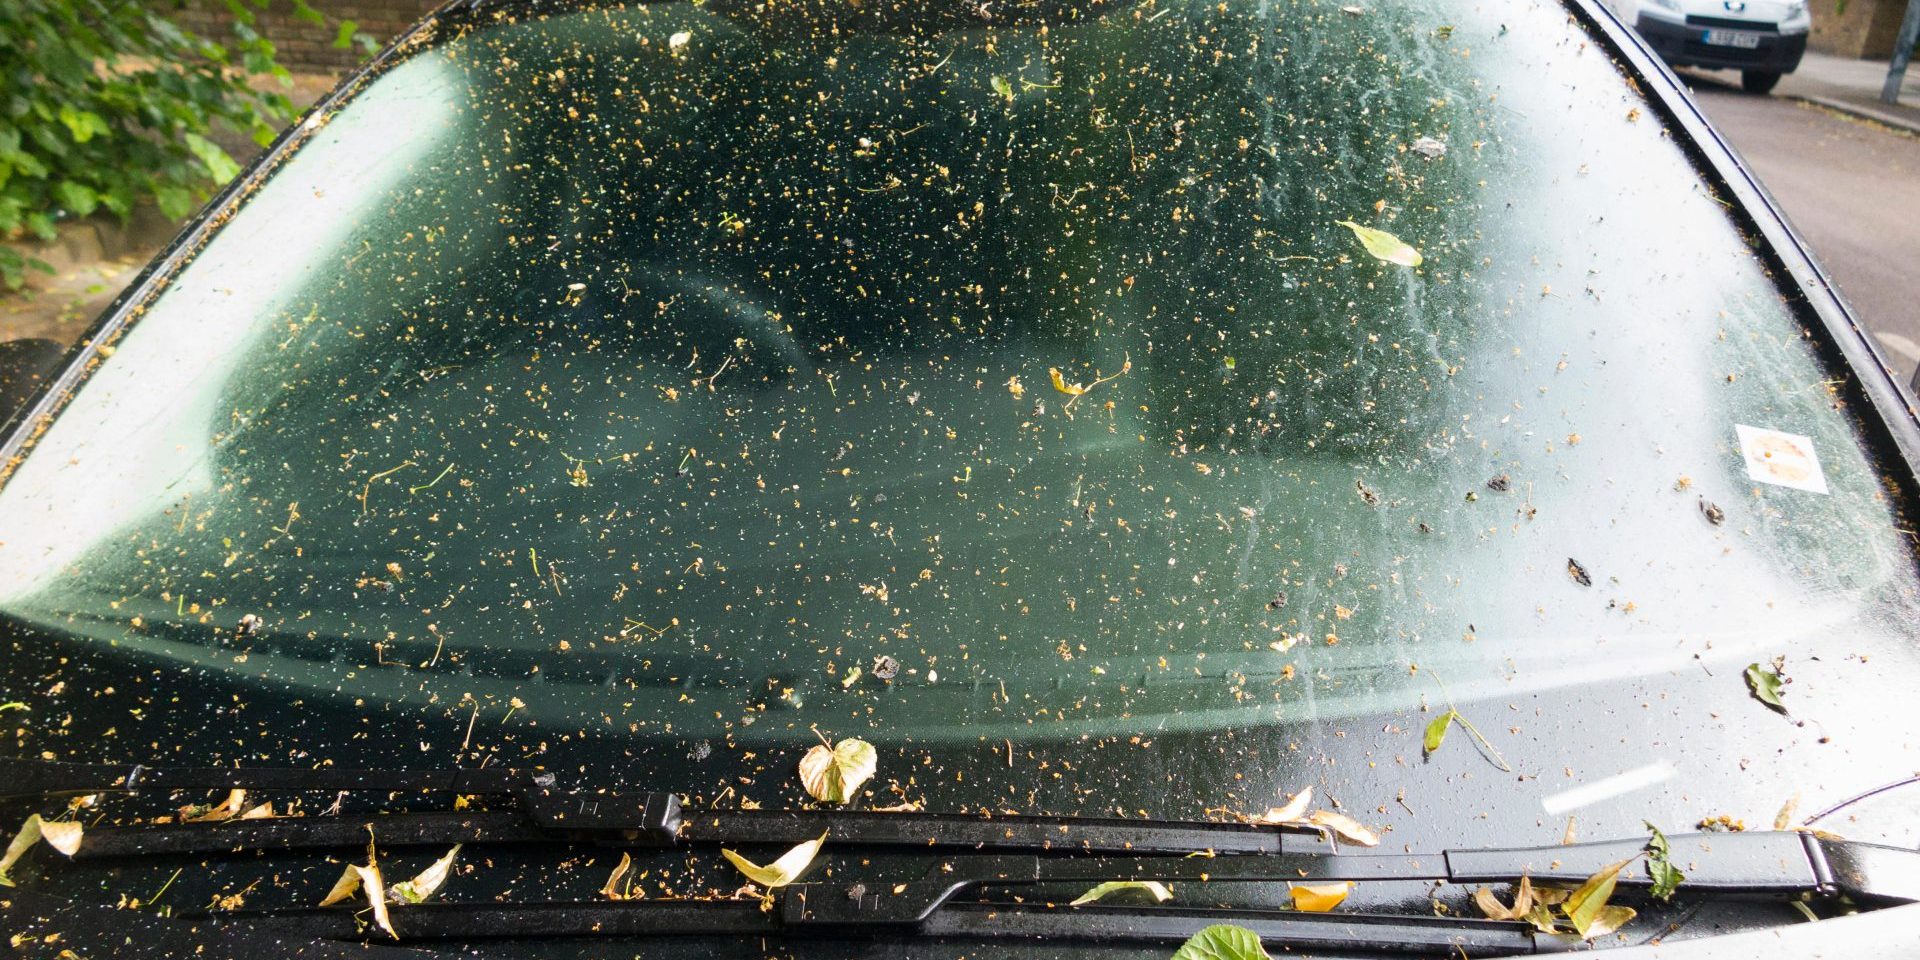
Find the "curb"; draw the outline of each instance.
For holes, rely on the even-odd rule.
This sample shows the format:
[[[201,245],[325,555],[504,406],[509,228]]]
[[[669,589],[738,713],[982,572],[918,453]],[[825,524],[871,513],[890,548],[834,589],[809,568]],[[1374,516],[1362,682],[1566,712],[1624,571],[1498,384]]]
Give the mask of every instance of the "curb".
[[[1857,118],[1874,122],[1920,136],[1920,121],[1886,111],[1835,98],[1810,94],[1780,93],[1782,97],[1825,108]]]

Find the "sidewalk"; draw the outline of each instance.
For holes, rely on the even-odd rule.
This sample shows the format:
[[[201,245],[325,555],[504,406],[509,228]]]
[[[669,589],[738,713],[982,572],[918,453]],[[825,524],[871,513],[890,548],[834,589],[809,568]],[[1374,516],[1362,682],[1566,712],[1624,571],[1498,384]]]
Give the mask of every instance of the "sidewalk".
[[[1808,51],[1796,72],[1783,77],[1775,93],[1795,98],[1920,134],[1920,64],[1911,65],[1906,72],[1898,104],[1889,105],[1878,99],[1887,74],[1887,62],[1844,58]]]
[[[1888,68],[1887,62],[1839,57],[1808,50],[1796,71],[1783,77],[1772,94],[1803,101],[1920,135],[1920,59],[1911,65],[1905,74],[1899,104],[1884,104],[1879,98]],[[1738,72],[1686,68],[1690,72],[1737,89],[1739,85]]]

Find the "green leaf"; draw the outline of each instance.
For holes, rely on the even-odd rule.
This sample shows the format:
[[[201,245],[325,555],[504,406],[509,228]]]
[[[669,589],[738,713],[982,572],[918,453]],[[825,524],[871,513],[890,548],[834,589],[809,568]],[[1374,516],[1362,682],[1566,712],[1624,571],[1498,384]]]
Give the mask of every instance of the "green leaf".
[[[94,112],[76,109],[70,105],[62,105],[59,109],[58,118],[68,129],[71,136],[76,143],[86,144],[96,135],[110,132],[107,122]]]
[[[239,168],[225,150],[198,134],[189,133],[183,138],[190,152],[206,166],[209,175],[217,184],[224,184],[238,174]]]
[[[1650,822],[1645,823],[1651,835],[1646,847],[1649,854],[1647,869],[1652,883],[1650,895],[1663,901],[1670,900],[1676,888],[1685,879],[1685,875],[1671,863],[1671,854],[1669,842],[1662,831]]]
[[[98,208],[99,198],[95,191],[84,185],[69,181],[60,181],[54,188],[54,195],[57,202],[69,212],[78,217],[85,217]]]
[[[1014,100],[1014,92],[1010,82],[1004,77],[995,75],[990,78],[990,85],[995,92],[1009,101]]]
[[[352,45],[355,34],[358,30],[358,24],[354,21],[349,19],[340,21],[332,46],[336,49],[347,49]]]
[[[1634,915],[1629,908],[1609,908],[1608,901],[1614,892],[1620,873],[1636,858],[1630,858],[1608,865],[1592,875],[1568,897],[1561,907],[1570,922],[1583,939],[1592,939],[1618,928]],[[1620,913],[1621,909],[1627,911],[1623,917]]]
[[[832,746],[816,745],[800,760],[799,773],[804,787],[814,799],[829,803],[846,803],[877,770],[877,752],[871,743],[849,737]]]
[[[1151,895],[1156,902],[1163,903],[1172,899],[1173,894],[1162,882],[1150,881],[1111,881],[1102,883],[1090,889],[1074,900],[1070,902],[1069,906],[1078,906],[1097,901],[1117,892],[1135,890],[1143,891]]]
[[[159,208],[163,215],[172,220],[182,219],[192,213],[194,208],[194,199],[192,193],[183,187],[173,186],[164,186],[155,188],[154,194]]]
[[[1360,225],[1352,221],[1343,220],[1338,223],[1349,228],[1360,241],[1370,255],[1380,260],[1410,267],[1419,267],[1425,258],[1417,250],[1394,235],[1385,231]]]
[[[1765,668],[1759,663],[1752,663],[1747,666],[1744,673],[1746,681],[1754,697],[1778,712],[1784,714],[1789,711],[1783,701],[1784,687],[1784,680],[1779,673]]]
[[[1173,955],[1172,960],[1270,960],[1255,933],[1243,927],[1222,924],[1205,927],[1185,942]]]
[[[1423,741],[1424,751],[1430,754],[1438,750],[1443,743],[1451,724],[1458,715],[1455,710],[1449,709],[1437,717],[1427,725]]]

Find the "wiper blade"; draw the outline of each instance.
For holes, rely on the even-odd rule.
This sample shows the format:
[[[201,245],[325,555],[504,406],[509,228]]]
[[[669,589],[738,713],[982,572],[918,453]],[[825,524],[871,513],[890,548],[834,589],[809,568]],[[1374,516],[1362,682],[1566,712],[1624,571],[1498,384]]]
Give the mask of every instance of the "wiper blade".
[[[744,810],[684,811],[679,795],[661,791],[624,792],[567,788],[554,775],[506,769],[430,770],[168,767],[0,759],[0,796],[23,797],[165,790],[359,791],[380,793],[422,791],[514,797],[519,812],[391,813],[348,820],[322,817],[226,821],[218,824],[156,824],[89,829],[80,857],[207,853],[242,849],[352,846],[365,841],[365,823],[372,821],[384,846],[455,843],[520,843],[563,840],[661,847],[703,842],[795,844],[831,829],[838,843],[925,848],[1163,854],[1274,854],[1325,851],[1330,843],[1314,828],[1222,822],[824,810]]]

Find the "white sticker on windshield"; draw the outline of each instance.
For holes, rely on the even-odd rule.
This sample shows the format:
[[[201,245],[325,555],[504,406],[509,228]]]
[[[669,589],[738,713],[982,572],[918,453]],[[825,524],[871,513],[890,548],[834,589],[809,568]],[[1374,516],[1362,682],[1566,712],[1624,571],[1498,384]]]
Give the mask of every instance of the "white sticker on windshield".
[[[1829,491],[1811,439],[1801,435],[1737,424],[1735,428],[1750,477],[1760,482],[1824,494]]]

